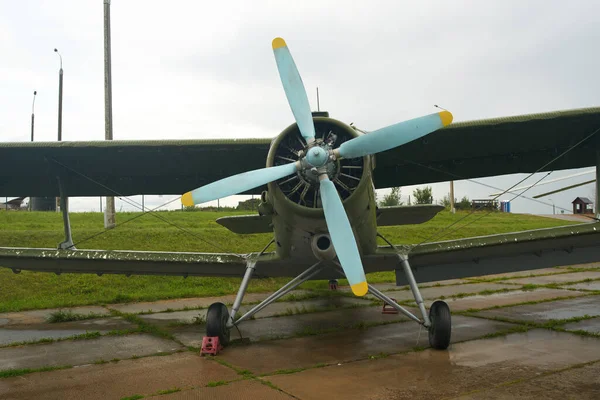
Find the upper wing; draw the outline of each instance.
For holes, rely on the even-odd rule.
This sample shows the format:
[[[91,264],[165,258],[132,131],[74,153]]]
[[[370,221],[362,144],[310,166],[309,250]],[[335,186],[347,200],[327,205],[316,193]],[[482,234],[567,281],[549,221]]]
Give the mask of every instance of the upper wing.
[[[376,155],[376,167],[374,171],[374,183],[376,188],[382,188],[517,173],[527,173],[535,171],[588,136],[600,129],[600,108],[582,109],[455,123],[403,146]],[[556,161],[546,167],[544,171],[596,166],[596,149],[600,148],[600,133],[593,136]]]
[[[192,189],[240,172],[264,167],[271,140],[267,139],[219,140],[114,141],[78,142],[34,142],[0,143],[0,193],[4,196],[59,196],[57,176],[60,176],[67,196],[92,196],[154,194],[182,194]],[[260,187],[246,193],[259,194],[264,188]],[[229,157],[222,157],[226,151]]]

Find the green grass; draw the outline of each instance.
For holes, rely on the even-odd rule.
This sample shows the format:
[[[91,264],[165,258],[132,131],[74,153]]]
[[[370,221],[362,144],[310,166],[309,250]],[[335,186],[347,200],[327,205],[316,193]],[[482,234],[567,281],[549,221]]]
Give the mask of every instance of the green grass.
[[[106,275],[99,277],[92,274],[66,274],[58,275],[25,271],[14,275],[11,270],[0,267],[0,312],[18,311],[30,309],[55,308],[84,305],[119,303],[190,297],[216,296],[237,293],[241,279],[237,278],[142,276],[127,277]],[[186,230],[185,232],[150,215],[145,215],[76,246],[81,249],[104,249],[213,252],[235,252],[244,253],[261,250],[273,234],[237,235],[218,225],[214,220],[227,215],[239,215],[245,212],[171,212],[158,212],[159,216]],[[55,248],[63,239],[61,213],[45,212],[0,212],[0,247],[44,247]],[[572,222],[527,215],[493,213],[466,227],[437,238],[442,240],[567,225]],[[425,224],[380,228],[381,233],[396,244],[418,243],[467,214],[443,212]],[[103,213],[71,213],[74,242],[77,243],[103,230]],[[271,292],[281,287],[288,278],[272,279],[253,279],[247,292]],[[369,273],[369,282],[394,282],[393,272]],[[116,215],[119,224],[140,214],[128,212]],[[306,282],[301,288],[326,288],[326,282]],[[477,213],[456,224],[451,230],[481,216]],[[340,284],[346,284],[345,280],[340,280]]]
[[[143,399],[145,396],[137,394],[135,395],[121,398],[120,400],[136,400]]]
[[[228,381],[224,381],[223,380],[219,381],[212,381],[207,383],[206,386],[207,387],[216,387],[226,385],[228,384]]]
[[[14,377],[32,373],[37,372],[43,372],[73,368],[69,364],[64,366],[53,366],[38,368],[12,369],[4,370],[0,370],[0,379]]]
[[[104,316],[100,314],[92,313],[87,314],[75,313],[70,310],[60,310],[53,312],[48,316],[47,321],[51,323],[55,323],[64,322],[85,320],[89,319],[100,318]]]

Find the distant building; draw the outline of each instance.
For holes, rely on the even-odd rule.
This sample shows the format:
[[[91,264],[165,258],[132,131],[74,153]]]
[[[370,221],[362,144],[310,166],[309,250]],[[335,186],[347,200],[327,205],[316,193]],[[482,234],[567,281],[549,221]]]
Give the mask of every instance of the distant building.
[[[577,197],[573,202],[572,200],[573,208],[573,214],[593,214],[594,212],[593,206],[593,202],[587,198],[583,197]]]

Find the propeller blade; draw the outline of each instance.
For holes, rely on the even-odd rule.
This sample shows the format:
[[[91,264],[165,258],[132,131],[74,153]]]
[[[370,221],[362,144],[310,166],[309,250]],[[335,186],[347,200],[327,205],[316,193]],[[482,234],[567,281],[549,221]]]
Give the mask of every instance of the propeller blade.
[[[320,184],[320,192],[325,218],[333,245],[341,265],[355,295],[360,296],[364,296],[368,291],[368,287],[363,267],[353,232],[341,200],[333,183],[332,183],[325,174],[321,179]]]
[[[384,151],[397,147],[426,135],[451,123],[453,118],[451,113],[447,111],[432,114],[395,124],[360,136],[344,143],[335,151],[341,156],[345,158],[352,158],[359,157]]]
[[[315,132],[312,115],[306,92],[301,78],[292,56],[284,40],[278,37],[273,40],[272,45],[277,66],[286,96],[300,131],[302,135],[307,142],[314,140]]]
[[[186,193],[182,196],[181,201],[184,206],[191,206],[214,200],[243,192],[284,177],[294,173],[300,168],[300,162],[295,162],[288,164],[249,171],[228,177],[201,187]]]

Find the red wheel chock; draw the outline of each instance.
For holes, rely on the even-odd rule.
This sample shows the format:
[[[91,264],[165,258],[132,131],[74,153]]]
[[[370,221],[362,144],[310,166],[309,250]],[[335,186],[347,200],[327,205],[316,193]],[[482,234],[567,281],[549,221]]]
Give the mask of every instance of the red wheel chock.
[[[201,355],[207,355],[205,354],[213,355],[217,355],[219,351],[223,349],[223,346],[220,344],[218,336],[210,337],[204,336],[202,342]]]
[[[396,309],[390,305],[384,302],[382,310],[382,314],[397,314],[399,313],[397,309]],[[397,303],[396,299],[392,298],[390,299]]]

